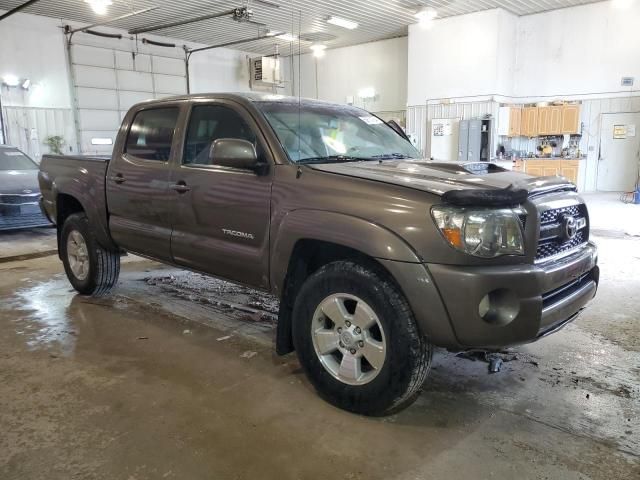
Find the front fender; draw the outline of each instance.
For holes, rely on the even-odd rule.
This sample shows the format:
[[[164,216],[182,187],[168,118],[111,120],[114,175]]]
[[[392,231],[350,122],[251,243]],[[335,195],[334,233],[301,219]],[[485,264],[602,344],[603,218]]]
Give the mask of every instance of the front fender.
[[[412,263],[420,263],[420,259],[409,245],[399,236],[383,226],[364,219],[334,212],[308,209],[301,209],[289,212],[285,215],[280,223],[271,229],[271,238],[275,240],[272,245],[270,279],[273,290],[277,295],[281,294],[293,249],[298,241],[307,239],[328,242],[351,248],[376,259],[389,260]]]

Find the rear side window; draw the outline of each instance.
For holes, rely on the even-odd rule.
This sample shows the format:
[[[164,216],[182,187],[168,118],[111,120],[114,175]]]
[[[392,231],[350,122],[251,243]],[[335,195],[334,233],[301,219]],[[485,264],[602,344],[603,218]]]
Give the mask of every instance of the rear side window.
[[[145,110],[138,112],[135,116],[127,138],[125,152],[135,157],[147,160],[168,161],[170,157],[172,142],[179,112],[177,107],[161,108]]]
[[[210,164],[209,151],[212,144],[216,139],[227,138],[242,139],[256,145],[256,136],[252,130],[237,112],[225,106],[213,105],[203,105],[193,107],[188,129],[183,160],[183,164],[193,164],[206,165]]]

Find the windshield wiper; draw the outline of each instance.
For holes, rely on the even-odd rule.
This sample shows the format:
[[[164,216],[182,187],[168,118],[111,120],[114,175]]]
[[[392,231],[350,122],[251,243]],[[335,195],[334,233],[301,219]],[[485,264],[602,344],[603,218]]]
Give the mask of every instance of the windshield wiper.
[[[370,157],[366,158],[362,157],[356,157],[344,155],[329,155],[331,156],[316,157],[306,158],[298,160],[296,163],[301,164],[311,164],[334,163],[342,163],[353,162],[370,161],[374,159]]]
[[[399,159],[405,159],[414,158],[410,156],[405,154],[399,153],[387,153],[385,154],[375,155],[370,158],[380,160]]]

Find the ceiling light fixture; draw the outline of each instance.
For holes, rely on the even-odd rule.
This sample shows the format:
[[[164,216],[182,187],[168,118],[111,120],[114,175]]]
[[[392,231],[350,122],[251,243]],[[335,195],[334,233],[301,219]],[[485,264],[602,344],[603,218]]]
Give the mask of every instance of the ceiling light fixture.
[[[297,40],[297,37],[293,35],[288,33],[283,33],[285,34],[279,34],[274,37],[276,38],[284,41],[291,42]]]
[[[320,58],[324,57],[326,48],[327,48],[326,45],[319,44],[315,44],[308,47],[312,50],[314,57],[319,58]]]
[[[618,9],[625,9],[629,8],[632,4],[634,0],[613,0],[612,2],[612,6]]]
[[[433,21],[438,17],[438,12],[434,8],[430,7],[425,7],[420,10],[414,14],[414,17],[418,19],[420,27],[428,29],[433,25]]]
[[[86,3],[88,3],[94,12],[99,15],[104,15],[107,13],[108,7],[112,5],[112,0],[85,0]]]
[[[332,16],[327,19],[327,23],[331,24],[347,29],[352,30],[358,28],[359,24],[353,21],[341,18],[341,17]]]
[[[2,81],[3,83],[9,87],[15,87],[19,85],[20,84],[20,80],[17,76],[10,74],[3,76]]]

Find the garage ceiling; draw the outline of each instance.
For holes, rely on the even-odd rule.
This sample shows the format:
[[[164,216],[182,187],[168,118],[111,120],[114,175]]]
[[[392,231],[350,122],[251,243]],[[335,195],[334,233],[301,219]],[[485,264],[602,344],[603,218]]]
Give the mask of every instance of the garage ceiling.
[[[434,7],[441,18],[500,7],[518,15],[525,15],[583,4],[594,3],[599,0],[444,0],[439,1],[417,0],[353,0],[348,2],[339,0],[268,0],[281,5],[278,9],[257,1],[248,2],[254,13],[253,20],[263,23],[272,31],[302,33],[300,45],[304,51],[314,41],[321,41],[332,48],[406,35],[408,25],[417,22],[413,15],[419,9],[426,6]],[[25,8],[23,12],[91,24],[148,7],[159,7],[154,11],[113,22],[110,26],[126,29],[166,23],[224,11],[236,7],[246,6],[247,0],[228,1],[204,0],[137,0],[133,1],[115,0],[104,17],[94,14],[88,3],[82,0],[41,0]],[[227,18],[218,18],[156,31],[154,34],[210,45],[254,37],[264,33],[265,29],[251,23],[239,23]],[[292,46],[287,41],[269,39],[238,45],[238,49],[259,53],[273,53],[275,43],[279,44],[281,53],[287,54]],[[332,15],[359,22],[359,29],[349,30],[327,24],[326,19]],[[9,10],[22,4],[27,0],[0,0],[0,9]]]

